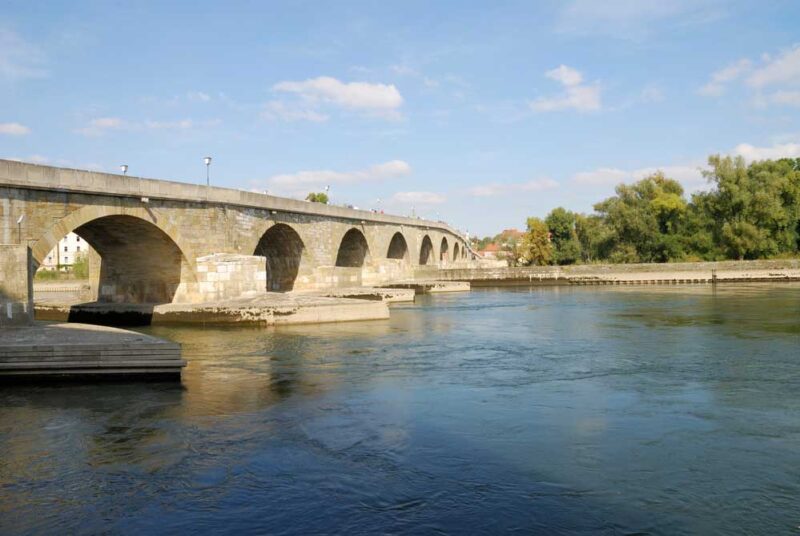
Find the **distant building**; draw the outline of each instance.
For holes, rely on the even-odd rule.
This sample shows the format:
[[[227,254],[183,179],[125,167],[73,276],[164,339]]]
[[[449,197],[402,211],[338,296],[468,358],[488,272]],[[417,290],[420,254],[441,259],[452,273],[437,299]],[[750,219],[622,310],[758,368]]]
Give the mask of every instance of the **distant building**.
[[[45,258],[40,269],[50,270],[54,270],[58,269],[67,270],[73,265],[77,258],[87,255],[91,249],[87,242],[75,233],[69,233],[51,250]]]
[[[494,243],[488,244],[482,249],[477,252],[483,258],[496,260],[503,253],[499,245]]]

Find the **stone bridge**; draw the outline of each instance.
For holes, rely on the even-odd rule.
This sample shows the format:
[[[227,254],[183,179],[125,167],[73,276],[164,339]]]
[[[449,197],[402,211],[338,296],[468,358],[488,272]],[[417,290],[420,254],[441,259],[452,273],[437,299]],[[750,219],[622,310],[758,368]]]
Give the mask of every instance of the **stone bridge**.
[[[469,264],[470,253],[462,236],[444,223],[307,202],[239,190],[54,167],[0,160],[0,244],[19,244],[30,249],[31,266],[34,270],[67,233],[76,232],[97,252],[90,259],[91,282],[98,301],[128,303],[198,303],[252,291],[285,291],[375,284],[412,277],[417,267],[450,267]]]

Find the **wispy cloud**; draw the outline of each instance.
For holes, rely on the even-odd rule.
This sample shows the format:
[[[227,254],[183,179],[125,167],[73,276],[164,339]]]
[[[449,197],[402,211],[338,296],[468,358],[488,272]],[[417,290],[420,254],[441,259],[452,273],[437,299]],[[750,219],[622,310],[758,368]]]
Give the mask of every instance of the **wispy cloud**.
[[[619,39],[639,40],[647,36],[658,24],[685,25],[706,23],[727,15],[725,7],[718,0],[605,0],[601,2],[594,0],[572,0],[562,3],[556,22],[556,32],[580,36],[597,35]]]
[[[278,120],[287,122],[296,121],[324,122],[328,120],[330,116],[324,113],[319,112],[309,107],[303,106],[302,103],[289,104],[282,101],[275,100],[265,104],[261,114],[262,118],[269,121],[273,121]]]
[[[438,193],[426,191],[405,191],[395,193],[391,199],[395,202],[412,205],[434,205],[446,203],[446,197],[443,195]]]
[[[207,128],[220,124],[221,120],[217,119],[198,121],[190,119],[186,119],[167,121],[154,120],[134,121],[128,121],[118,117],[103,117],[90,120],[85,126],[75,129],[74,132],[89,137],[97,137],[102,136],[112,131],[133,131],[156,130],[189,130],[197,128]]]
[[[0,123],[0,134],[4,135],[19,136],[28,135],[32,130],[28,127],[19,123],[11,122],[9,123]]]
[[[764,147],[759,147],[746,143],[741,143],[735,147],[733,154],[744,157],[748,161],[754,161],[768,159],[793,158],[800,158],[800,143],[785,143]]]
[[[800,44],[782,51],[776,55],[762,54],[759,61],[755,62],[747,58],[742,58],[713,73],[708,82],[697,91],[702,95],[709,97],[718,97],[724,94],[731,85],[737,82],[750,93],[756,106],[763,107],[771,105],[800,107]]]
[[[712,73],[709,82],[699,88],[698,93],[704,96],[719,96],[723,94],[726,88],[726,85],[733,81],[742,77],[752,69],[752,63],[748,58],[743,58],[727,66]]]
[[[326,115],[318,110],[325,107],[331,107],[343,110],[351,111],[365,115],[395,120],[401,118],[400,109],[403,103],[403,98],[394,84],[386,84],[363,82],[344,82],[332,77],[323,76],[302,81],[283,81],[276,84],[272,88],[274,92],[297,95],[301,102],[301,106],[284,102],[280,105],[285,109],[302,109],[306,115],[312,111],[320,116]]]
[[[621,183],[637,181],[649,176],[657,172],[663,172],[666,176],[682,183],[687,190],[692,191],[697,189],[706,182],[702,175],[700,162],[695,165],[675,165],[646,167],[630,170],[611,167],[603,167],[592,170],[577,173],[570,178],[571,182],[585,186],[614,186]]]
[[[270,185],[281,187],[320,186],[332,184],[346,184],[372,182],[402,177],[411,174],[411,167],[407,162],[400,160],[394,160],[375,165],[365,169],[345,172],[329,170],[307,170],[289,174],[274,175],[267,180]]]
[[[117,130],[126,128],[127,123],[118,117],[102,117],[90,120],[86,126],[76,129],[75,132],[86,136],[100,136],[111,130]]]
[[[521,192],[538,192],[557,188],[560,185],[555,180],[548,178],[542,178],[520,183],[500,183],[496,182],[472,187],[467,189],[467,193],[476,197],[487,197],[511,194]]]
[[[47,72],[44,66],[45,56],[39,48],[27,42],[16,33],[7,28],[0,27],[0,78],[12,79],[37,78],[47,77]]]
[[[530,102],[530,108],[536,112],[548,112],[566,110],[574,110],[582,112],[596,111],[601,109],[600,86],[596,83],[588,85],[583,83],[583,75],[575,69],[562,64],[558,67],[546,72],[545,76],[560,83],[563,87],[563,92],[559,95],[538,98]]]

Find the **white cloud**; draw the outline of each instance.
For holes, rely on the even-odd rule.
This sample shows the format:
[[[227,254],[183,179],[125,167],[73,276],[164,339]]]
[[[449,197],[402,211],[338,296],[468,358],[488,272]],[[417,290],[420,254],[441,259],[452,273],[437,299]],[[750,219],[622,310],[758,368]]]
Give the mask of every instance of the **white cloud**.
[[[768,159],[791,158],[796,158],[800,157],[800,143],[791,143],[777,144],[770,147],[757,147],[747,143],[743,143],[736,146],[733,154],[744,157],[749,162]]]
[[[47,76],[47,72],[42,66],[44,62],[44,55],[38,48],[28,43],[13,31],[0,27],[0,78],[14,79],[39,78]]]
[[[529,103],[532,110],[536,112],[547,112],[571,109],[584,112],[589,111],[596,111],[602,109],[599,84],[583,85],[583,75],[578,71],[565,65],[561,65],[556,68],[546,72],[545,76],[558,82],[565,86],[562,94],[550,97],[541,97]]]
[[[583,80],[583,75],[578,71],[563,64],[556,68],[546,72],[544,76],[557,81],[566,86],[572,86],[579,85]]]
[[[467,191],[470,195],[477,197],[487,197],[507,194],[511,194],[515,192],[538,192],[556,188],[560,185],[552,179],[548,178],[541,178],[521,183],[492,183],[468,188]]]
[[[716,97],[722,95],[728,86],[734,82],[739,81],[751,92],[754,104],[759,107],[765,107],[770,105],[791,106],[800,106],[800,48],[800,44],[783,51],[774,57],[768,54],[762,54],[760,63],[756,64],[747,58],[741,59],[713,73],[708,83],[701,87],[698,91],[701,95]]]
[[[660,171],[667,177],[680,181],[688,191],[696,190],[700,185],[705,184],[705,180],[702,176],[699,165],[673,165],[669,166],[647,167],[631,170],[625,170],[618,168],[600,168],[590,171],[576,173],[571,179],[573,183],[589,186],[614,186],[620,183],[637,181]]]
[[[313,106],[324,105],[329,105],[390,119],[400,119],[399,109],[403,103],[403,99],[397,88],[391,84],[385,84],[361,82],[352,82],[346,83],[331,77],[324,76],[300,81],[284,81],[273,85],[273,91],[296,94],[306,103]]]
[[[86,126],[75,130],[74,132],[91,137],[101,136],[110,131],[119,130],[133,131],[150,130],[188,130],[198,128],[207,128],[218,124],[222,121],[216,119],[201,121],[195,121],[191,119],[185,119],[170,121],[165,121],[147,120],[140,122],[135,122],[127,121],[117,117],[105,117],[101,118],[92,119]]]
[[[800,44],[782,53],[775,58],[764,55],[764,65],[754,70],[748,77],[746,82],[750,87],[757,88],[763,88],[771,86],[776,86],[789,85],[796,86],[800,85]]]
[[[197,91],[191,91],[186,94],[187,101],[196,102],[209,102],[211,99],[210,95],[203,92]]]
[[[103,117],[90,120],[87,126],[75,130],[75,132],[88,136],[100,136],[110,130],[117,130],[125,127],[126,123],[122,119],[115,117]]]
[[[290,174],[282,174],[269,177],[268,182],[273,185],[280,187],[294,187],[312,185],[323,186],[321,185],[369,182],[397,178],[411,173],[411,167],[407,162],[400,160],[393,160],[362,170],[347,172],[340,172],[329,170],[308,170]]]
[[[329,120],[329,115],[299,105],[276,100],[274,100],[265,104],[261,115],[263,119],[270,121],[279,120],[288,122],[295,121],[300,121],[323,122]]]
[[[392,196],[392,200],[400,203],[416,205],[432,205],[445,203],[446,199],[444,195],[438,193],[423,191],[409,191],[405,192],[397,192]]]
[[[24,125],[17,123],[0,123],[0,134],[18,136],[26,135],[30,133],[30,128]]]
[[[713,73],[710,78],[710,81],[699,89],[698,93],[704,96],[719,96],[723,94],[727,84],[743,76],[752,69],[752,63],[748,58],[743,58]]]
[[[615,168],[599,168],[594,170],[590,171],[576,173],[572,178],[573,182],[586,185],[614,185],[624,181],[626,179],[631,177],[630,173],[621,169]]]

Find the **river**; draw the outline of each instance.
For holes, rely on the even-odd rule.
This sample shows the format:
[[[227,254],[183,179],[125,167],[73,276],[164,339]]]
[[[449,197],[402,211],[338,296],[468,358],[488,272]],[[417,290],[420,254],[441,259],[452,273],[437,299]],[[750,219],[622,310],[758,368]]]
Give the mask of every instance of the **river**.
[[[800,523],[800,284],[703,286],[481,289],[469,293],[419,297],[414,304],[393,306],[391,320],[260,329],[151,327],[143,331],[182,342],[188,364],[181,383],[154,383],[0,387],[0,534],[76,533],[363,534],[501,533],[797,534]]]

